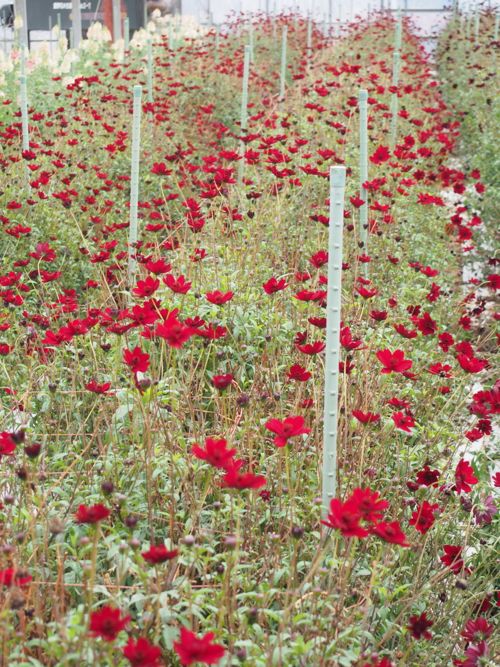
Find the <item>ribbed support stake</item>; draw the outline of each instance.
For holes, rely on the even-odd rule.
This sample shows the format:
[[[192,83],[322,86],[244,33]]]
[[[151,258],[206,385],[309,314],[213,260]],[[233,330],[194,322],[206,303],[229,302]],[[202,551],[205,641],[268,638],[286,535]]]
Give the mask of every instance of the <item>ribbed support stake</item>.
[[[280,81],[280,100],[285,100],[286,84],[287,55],[287,36],[288,28],[286,25],[283,27],[282,38],[281,58]]]
[[[240,125],[241,134],[244,135],[246,133],[248,125],[248,96],[250,67],[250,47],[247,45],[244,50],[244,61],[243,70],[242,91]],[[238,182],[241,183],[244,175],[244,161],[245,143],[241,140],[240,151],[240,157],[238,173]]]
[[[308,59],[311,57],[312,53],[312,21],[309,17],[307,24],[307,40],[306,44],[307,54]]]
[[[153,51],[152,42],[150,38],[147,43],[147,94],[149,103],[153,103],[154,100],[153,95],[153,66],[154,68],[153,59]]]
[[[368,179],[368,94],[366,90],[360,90],[359,95],[359,123],[360,145],[359,159],[360,177],[360,196],[364,203],[359,210],[359,235],[363,245],[363,252],[368,253],[368,240],[369,236],[368,223],[368,190],[362,186]],[[366,278],[368,273],[368,264],[364,262],[364,272]]]
[[[215,28],[215,32],[214,57],[215,63],[218,64],[219,62],[220,40],[220,26],[217,24]]]
[[[78,49],[82,40],[82,32],[81,9],[80,0],[72,0],[72,18],[73,40],[73,48]]]
[[[130,45],[130,22],[128,17],[129,16],[125,17],[123,23],[124,45],[124,50],[125,52],[129,51]]]
[[[131,171],[130,190],[130,202],[128,264],[128,271],[129,285],[132,286],[136,270],[137,263],[135,258],[138,235],[138,211],[139,177],[140,147],[141,135],[142,95],[142,86],[136,85],[133,90],[133,109],[132,132]]]
[[[121,39],[121,15],[120,0],[112,0],[112,14],[113,36],[113,41],[116,42]]]
[[[20,105],[22,125],[22,150],[25,151],[29,150],[29,135],[28,112],[27,87],[27,81],[26,76],[24,73],[19,76],[20,94]]]
[[[327,516],[330,500],[336,496],[337,482],[337,444],[338,422],[338,398],[340,347],[342,257],[343,253],[343,229],[346,168],[341,166],[330,167],[330,195],[328,265],[327,310],[324,403],[323,462],[322,481],[322,515]]]
[[[399,101],[397,92],[392,94],[391,105],[391,115],[390,138],[390,144],[391,150],[394,150],[397,138],[397,121],[399,109]],[[400,62],[400,52],[395,50],[393,58],[393,80],[392,82],[393,86],[397,88],[399,84]]]

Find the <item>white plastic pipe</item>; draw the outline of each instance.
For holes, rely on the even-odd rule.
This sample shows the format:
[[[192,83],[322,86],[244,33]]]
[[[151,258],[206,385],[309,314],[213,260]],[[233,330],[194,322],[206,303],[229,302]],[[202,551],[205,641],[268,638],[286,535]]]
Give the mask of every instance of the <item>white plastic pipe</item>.
[[[20,93],[20,105],[22,125],[22,150],[25,151],[29,150],[29,133],[28,112],[27,89],[27,81],[26,76],[23,72],[19,77]]]
[[[82,40],[82,32],[81,9],[80,0],[72,0],[72,17],[73,39],[73,48],[78,49]]]
[[[363,244],[363,252],[367,254],[368,250],[368,191],[362,186],[368,179],[368,129],[367,125],[368,109],[368,92],[363,89],[359,91],[359,123],[360,145],[359,157],[360,161],[359,165],[360,171],[360,197],[364,200],[364,204],[359,208],[359,235],[360,239]],[[368,264],[364,263],[365,273],[365,277],[368,272]]]
[[[323,460],[322,483],[322,508],[323,516],[327,516],[330,500],[336,496],[337,482],[337,445],[338,423],[338,398],[340,347],[341,292],[343,244],[343,229],[346,168],[342,166],[330,167],[330,190],[328,284],[327,289],[327,318],[325,370],[324,405]]]
[[[131,169],[129,233],[128,262],[128,269],[129,285],[133,285],[133,280],[136,270],[137,263],[135,258],[138,233],[138,205],[139,183],[140,146],[141,136],[142,94],[142,86],[135,85],[133,91],[133,109],[132,132]]]
[[[288,28],[286,25],[283,27],[282,38],[281,61],[280,78],[280,100],[285,100],[286,84],[286,79],[287,57],[287,34]]]
[[[112,0],[112,12],[113,34],[113,41],[116,42],[121,39],[121,13],[120,0]]]

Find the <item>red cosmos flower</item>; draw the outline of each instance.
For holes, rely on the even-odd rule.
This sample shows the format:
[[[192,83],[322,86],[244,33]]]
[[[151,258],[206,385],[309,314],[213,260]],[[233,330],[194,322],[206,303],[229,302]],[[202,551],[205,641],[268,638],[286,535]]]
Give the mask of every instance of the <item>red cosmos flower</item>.
[[[355,286],[355,291],[361,296],[366,299],[372,298],[378,294],[378,290],[376,288],[370,289],[368,289],[362,286],[357,286],[356,288]]]
[[[162,279],[164,284],[168,286],[173,292],[177,293],[186,294],[190,290],[192,283],[185,280],[185,276],[181,275],[176,279],[170,272]]]
[[[0,460],[2,456],[9,456],[14,454],[17,446],[15,441],[12,436],[12,434],[4,431],[0,433]]]
[[[240,470],[243,465],[243,461],[239,460],[232,460],[225,469],[226,471],[222,481],[222,486],[232,488],[243,490],[244,489],[257,489],[266,485],[266,478],[261,475],[257,475],[250,472],[241,472]]]
[[[392,352],[388,349],[377,351],[376,355],[378,359],[384,367],[381,372],[383,374],[388,374],[394,372],[403,373],[411,368],[413,363],[412,361],[404,358],[404,351],[398,349]]]
[[[179,657],[182,666],[187,666],[199,662],[206,665],[214,665],[224,656],[225,650],[223,646],[213,643],[214,633],[210,632],[199,638],[192,632],[183,627],[180,632],[180,637],[179,641],[175,641],[173,645],[175,651]]]
[[[285,289],[287,286],[286,280],[284,279],[277,280],[275,277],[271,277],[267,282],[262,285],[264,291],[268,294],[272,294]]]
[[[433,335],[437,330],[437,323],[430,317],[429,313],[425,312],[422,317],[413,317],[411,318],[414,323],[419,331],[424,335]]]
[[[360,208],[364,203],[365,205],[365,200],[362,199],[358,196],[351,196],[350,199],[351,204],[356,208]]]
[[[472,486],[478,483],[478,479],[475,477],[473,468],[468,461],[461,459],[458,464],[455,471],[455,491],[459,494],[463,491],[466,493],[470,493],[472,489]]]
[[[305,382],[309,380],[312,376],[312,374],[299,364],[295,364],[290,367],[287,375],[288,379],[297,381],[301,382]]]
[[[492,634],[494,629],[493,625],[489,623],[484,617],[479,617],[475,619],[469,619],[466,623],[460,635],[465,638],[469,642],[477,643],[477,642],[488,639]]]
[[[380,414],[376,413],[366,412],[366,413],[360,410],[353,410],[352,415],[359,421],[363,424],[375,423],[380,421]]]
[[[209,438],[205,438],[205,448],[201,448],[198,444],[193,445],[192,450],[193,455],[198,459],[206,461],[211,465],[217,468],[226,469],[233,462],[233,458],[236,452],[236,449],[227,449],[227,441],[224,439]]]
[[[161,649],[151,643],[146,639],[140,636],[135,642],[131,636],[126,645],[123,647],[122,652],[124,656],[130,663],[132,667],[160,667],[164,664],[161,658]]]
[[[309,258],[309,261],[314,267],[319,268],[324,265],[328,262],[328,251],[320,250]]]
[[[138,280],[136,287],[132,291],[135,296],[142,298],[151,296],[157,290],[160,285],[160,280],[149,276],[144,280]]]
[[[347,501],[350,505],[356,509],[362,519],[370,523],[374,523],[378,521],[382,518],[382,512],[389,507],[389,503],[385,500],[380,499],[380,493],[367,488],[355,488],[349,497]]]
[[[349,351],[355,350],[359,348],[364,342],[360,339],[353,339],[349,326],[345,326],[340,329],[339,341],[343,348]]]
[[[144,559],[150,563],[155,564],[162,563],[168,560],[174,559],[178,554],[178,550],[168,550],[164,544],[160,544],[156,545],[151,545],[149,549],[141,554]]]
[[[394,663],[391,662],[388,658],[384,657],[380,659],[376,658],[372,659],[371,662],[364,663],[361,667],[394,667]]]
[[[7,587],[15,586],[19,587],[23,587],[29,584],[32,580],[32,576],[23,571],[17,570],[13,568],[8,568],[0,571],[0,585]]]
[[[387,318],[387,311],[381,311],[373,310],[371,311],[370,312],[370,316],[373,320],[378,321],[385,321]]]
[[[151,273],[156,275],[160,275],[164,273],[168,273],[171,269],[171,264],[167,263],[162,257],[157,260],[152,259],[147,261],[144,266]]]
[[[432,365],[428,368],[428,372],[434,375],[438,375],[441,377],[449,378],[452,377],[451,366],[448,364],[437,363]]]
[[[216,305],[222,305],[226,303],[232,299],[235,294],[231,291],[224,293],[218,290],[204,294],[209,302]]]
[[[457,361],[458,361],[463,370],[469,373],[478,373],[485,369],[488,365],[488,362],[486,360],[477,358],[472,356],[472,357],[465,354],[459,354],[457,357]]]
[[[411,433],[411,429],[415,426],[416,423],[412,415],[408,412],[405,413],[401,412],[397,412],[392,415],[392,418],[396,428],[405,432]]]
[[[95,637],[99,637],[109,642],[114,641],[119,633],[127,626],[130,620],[130,616],[122,616],[120,610],[106,605],[99,610],[91,613],[90,617],[89,630],[90,634]]]
[[[427,464],[424,468],[417,473],[416,480],[418,485],[427,486],[437,486],[437,482],[440,476],[440,472],[437,470],[431,470]]]
[[[409,622],[408,628],[412,635],[415,639],[419,639],[423,638],[428,640],[432,638],[432,634],[430,633],[429,628],[433,626],[433,621],[427,618],[425,611],[419,616],[415,615],[410,617]]]
[[[324,341],[316,341],[312,343],[308,343],[301,345],[296,345],[297,349],[305,354],[312,355],[321,353],[325,349],[326,345]]]
[[[444,332],[438,335],[439,345],[444,352],[447,352],[454,343],[454,339],[452,335],[447,332]]]
[[[305,421],[302,416],[290,416],[281,421],[275,418],[268,420],[264,427],[277,435],[273,440],[274,444],[278,447],[284,447],[287,443],[288,439],[300,435],[310,433],[311,429],[304,426]]]
[[[140,347],[136,346],[133,350],[125,349],[123,353],[123,359],[125,363],[130,369],[134,373],[141,372],[145,373],[148,369],[150,364],[150,359],[149,354],[142,351]]]
[[[375,525],[371,529],[371,533],[379,537],[389,543],[396,544],[403,547],[409,547],[406,536],[402,530],[398,521],[394,521],[392,522],[381,522]]]
[[[322,520],[321,523],[331,529],[338,529],[344,537],[356,537],[363,538],[368,535],[368,531],[360,525],[361,515],[357,508],[349,500],[343,502],[333,497],[330,502],[329,512],[326,520]]]
[[[418,336],[418,332],[416,330],[412,330],[408,329],[402,324],[396,324],[395,323],[394,328],[399,334],[405,338],[410,339],[416,338]]]
[[[214,387],[221,391],[225,389],[233,382],[234,378],[233,374],[227,373],[228,374],[214,375],[211,380]]]
[[[439,509],[439,504],[431,504],[426,501],[424,501],[413,513],[411,518],[409,524],[414,526],[416,530],[422,534],[425,534],[431,528],[435,521],[434,513]]]
[[[99,384],[95,379],[91,379],[89,382],[85,384],[85,388],[89,391],[99,394],[106,394],[109,390],[111,386],[110,382]]]
[[[76,523],[94,524],[109,517],[112,511],[103,505],[104,504],[99,503],[91,506],[80,505],[75,514]]]
[[[174,313],[172,311],[165,320],[156,326],[154,330],[154,335],[159,337],[166,341],[169,346],[174,348],[179,349],[193,336],[200,332],[197,329],[187,326],[178,320]]]
[[[444,545],[444,555],[440,557],[440,561],[447,567],[451,569],[454,574],[460,574],[464,567],[464,562],[461,555],[462,555],[463,548],[459,546],[451,545]],[[465,572],[469,571],[466,567]]]
[[[390,159],[390,152],[388,147],[384,146],[379,146],[376,150],[370,157],[370,161],[374,164],[381,164],[385,162]]]

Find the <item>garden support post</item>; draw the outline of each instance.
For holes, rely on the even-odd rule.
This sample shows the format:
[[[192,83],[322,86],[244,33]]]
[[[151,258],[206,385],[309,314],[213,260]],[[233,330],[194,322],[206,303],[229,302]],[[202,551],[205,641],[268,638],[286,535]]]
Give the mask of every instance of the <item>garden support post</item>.
[[[390,139],[390,146],[391,150],[394,150],[396,144],[397,134],[397,122],[399,107],[398,93],[397,91],[392,94],[391,105],[391,116]],[[400,52],[395,50],[393,58],[393,86],[397,89],[399,82],[400,60]]]
[[[241,109],[240,126],[241,136],[245,135],[248,127],[248,92],[249,84],[250,62],[250,46],[246,45],[244,51],[243,79],[242,84],[242,94]],[[238,183],[241,183],[244,175],[244,161],[245,143],[241,140],[240,151],[240,158],[238,174]]]
[[[312,54],[312,22],[311,18],[309,18],[307,24],[307,39],[306,48],[308,63],[310,59]]]
[[[16,24],[18,25],[20,46],[20,47],[24,49],[29,47],[28,33],[27,14],[26,7],[26,0],[15,0],[14,5],[15,16]]]
[[[343,238],[344,203],[346,168],[341,166],[330,167],[330,190],[328,283],[327,290],[327,328],[325,362],[324,415],[322,494],[322,510],[323,516],[327,515],[330,501],[335,497],[337,484],[337,439],[338,417],[338,398],[340,347],[341,299],[342,258]]]
[[[150,37],[147,43],[147,88],[148,102],[152,104],[154,100],[153,97],[153,52],[152,41]]]
[[[82,30],[81,11],[80,0],[72,0],[72,17],[73,39],[73,48],[79,49],[82,39]]]
[[[137,264],[135,256],[138,233],[138,210],[139,176],[140,148],[141,132],[142,96],[142,87],[136,84],[133,89],[133,110],[132,133],[131,171],[130,202],[128,264],[128,271],[129,285],[132,286]]]
[[[125,52],[129,51],[130,45],[130,22],[128,17],[127,15],[124,19],[123,24],[124,46],[124,50]]]
[[[285,99],[286,85],[286,79],[287,57],[287,34],[288,28],[286,25],[283,27],[282,38],[281,59],[280,82],[280,101],[283,101]]]
[[[359,213],[359,235],[360,239],[363,244],[363,253],[368,254],[368,191],[362,186],[368,179],[368,122],[367,118],[368,114],[368,93],[365,89],[359,91],[359,123],[360,145],[359,159],[360,177],[360,197],[364,202],[360,208]],[[364,262],[364,269],[365,277],[368,277],[368,264]]]
[[[215,49],[214,58],[215,64],[218,64],[219,62],[220,39],[220,28],[218,24],[217,24],[215,28]]]
[[[27,80],[25,74],[22,72],[19,78],[20,90],[20,100],[22,127],[22,150],[25,151],[29,150],[29,135],[28,112],[27,89]]]
[[[113,41],[116,42],[121,39],[121,13],[120,0],[113,0],[112,5],[112,14],[113,36]]]

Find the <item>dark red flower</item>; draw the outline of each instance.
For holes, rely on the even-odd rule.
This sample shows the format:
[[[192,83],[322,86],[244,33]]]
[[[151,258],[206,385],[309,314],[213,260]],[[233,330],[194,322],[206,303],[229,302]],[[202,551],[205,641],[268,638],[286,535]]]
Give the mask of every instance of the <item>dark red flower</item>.
[[[218,290],[207,293],[205,295],[207,300],[211,303],[215,305],[222,305],[226,303],[232,299],[235,294],[231,291],[224,293]]]
[[[377,413],[367,412],[366,413],[360,410],[353,410],[352,413],[355,418],[362,423],[365,424],[375,423],[380,421],[380,414]]]
[[[393,421],[397,429],[410,433],[412,428],[414,427],[416,423],[412,415],[408,412],[405,413],[401,412],[397,412],[392,415]]]
[[[407,626],[412,635],[415,639],[419,639],[423,638],[428,640],[432,638],[432,634],[430,633],[429,628],[433,626],[433,621],[427,618],[426,613],[424,612],[418,616],[416,615],[411,616],[409,620],[409,625]]]
[[[468,494],[472,490],[472,486],[478,483],[478,479],[475,477],[473,468],[468,461],[461,459],[457,465],[455,472],[455,489],[459,494],[463,491]]]
[[[205,441],[205,449],[196,444],[192,448],[192,452],[196,458],[206,461],[211,465],[217,468],[226,469],[232,461],[237,449],[227,449],[227,441],[224,439],[217,439],[208,437]]]
[[[461,555],[462,555],[463,548],[459,546],[451,545],[444,545],[444,555],[440,557],[440,560],[445,566],[450,568],[454,574],[460,574],[460,573],[464,567],[464,562]]]
[[[311,378],[312,374],[299,364],[295,364],[290,367],[287,375],[288,379],[303,382],[305,382]]]
[[[406,536],[402,530],[398,521],[394,521],[392,522],[381,522],[375,525],[371,529],[371,533],[374,534],[387,542],[399,545],[403,547],[409,547]]]
[[[274,276],[267,281],[267,282],[263,284],[264,291],[268,294],[272,294],[285,289],[287,286],[286,280],[284,279],[277,280]]]
[[[326,520],[322,520],[322,524],[332,529],[336,529],[340,531],[344,537],[354,537],[363,538],[368,535],[368,531],[360,525],[361,515],[357,508],[348,501],[343,502],[333,497],[330,502],[329,512]]]
[[[275,438],[272,440],[277,447],[284,447],[287,443],[288,439],[297,436],[310,433],[311,429],[304,426],[305,422],[304,418],[301,416],[290,416],[281,421],[275,418],[268,420],[265,425],[265,428],[276,434]]]
[[[460,635],[470,642],[476,643],[482,640],[487,640],[492,634],[495,627],[482,617],[479,617],[475,619],[469,619],[466,623]]]
[[[174,649],[178,656],[183,667],[191,665],[198,662],[207,665],[214,665],[224,656],[225,650],[223,646],[218,644],[213,643],[214,633],[210,632],[199,638],[192,632],[183,627],[181,628],[179,641],[175,641],[173,645]]]
[[[370,157],[370,161],[374,164],[381,164],[389,160],[390,156],[390,152],[388,147],[384,146],[379,146],[375,151]]]
[[[124,656],[130,663],[132,667],[160,667],[164,664],[161,658],[161,649],[158,647],[150,643],[146,638],[140,637],[135,641],[131,636],[126,645],[123,647],[122,652]]]
[[[106,519],[110,516],[111,510],[102,504],[100,503],[90,506],[80,505],[75,514],[76,523],[93,524]]]
[[[133,350],[125,349],[123,352],[123,359],[125,363],[130,369],[134,373],[141,372],[143,373],[147,371],[149,367],[150,359],[149,354],[142,351],[140,347],[136,346]]]
[[[229,463],[222,481],[222,486],[232,488],[243,490],[244,489],[257,489],[266,485],[266,478],[261,475],[257,475],[251,472],[241,472],[241,469],[243,462],[239,460],[234,460]]]
[[[15,441],[13,438],[11,433],[5,431],[0,433],[0,456],[10,456],[14,454],[17,446]]]
[[[212,383],[215,388],[221,390],[221,391],[225,389],[233,382],[234,378],[233,374],[227,373],[228,374],[214,375],[212,378]]]
[[[431,504],[427,501],[424,501],[412,514],[409,524],[414,526],[416,530],[422,534],[425,534],[431,528],[435,521],[435,513],[439,508],[438,504]]]
[[[90,617],[89,630],[90,634],[95,637],[99,637],[109,642],[114,641],[119,633],[126,628],[130,620],[130,616],[122,616],[120,610],[106,605],[99,610],[91,613]]]
[[[160,544],[156,545],[151,545],[149,550],[141,553],[142,557],[147,561],[153,564],[162,563],[168,560],[174,559],[178,554],[178,550],[168,550],[164,544]]]
[[[14,568],[7,568],[0,571],[0,585],[10,588],[9,587],[13,586],[22,587],[28,585],[32,580],[32,576],[21,570],[17,570]]]
[[[398,349],[392,352],[388,349],[377,351],[376,355],[378,359],[384,367],[381,372],[384,374],[388,374],[394,372],[403,373],[407,371],[412,367],[413,363],[412,361],[404,358],[404,351]]]

